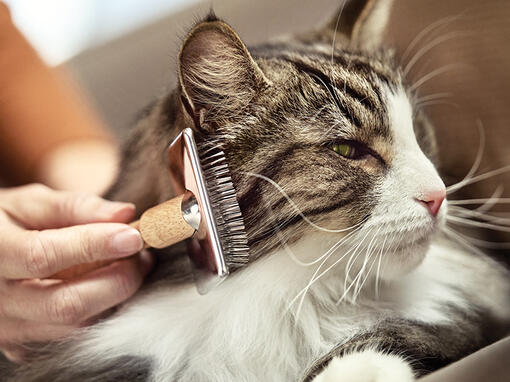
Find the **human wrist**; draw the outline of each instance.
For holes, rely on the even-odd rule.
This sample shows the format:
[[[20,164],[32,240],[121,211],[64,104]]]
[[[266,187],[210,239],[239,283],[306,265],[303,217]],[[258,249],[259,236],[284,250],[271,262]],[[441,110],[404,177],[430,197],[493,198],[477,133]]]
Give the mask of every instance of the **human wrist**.
[[[52,188],[57,189],[75,191],[89,192],[97,194],[104,192],[114,179],[118,167],[119,155],[119,150],[114,141],[105,139],[81,139],[64,142],[46,153],[40,160],[36,170],[38,180]]]

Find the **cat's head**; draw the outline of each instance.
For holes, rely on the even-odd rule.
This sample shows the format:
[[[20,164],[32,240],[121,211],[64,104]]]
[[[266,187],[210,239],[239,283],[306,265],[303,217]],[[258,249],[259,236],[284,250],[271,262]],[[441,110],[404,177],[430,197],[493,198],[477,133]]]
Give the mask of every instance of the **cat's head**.
[[[283,39],[249,50],[230,26],[212,16],[194,27],[185,40],[179,56],[179,73],[181,100],[187,125],[197,130],[200,141],[206,141],[212,137],[219,141],[227,156],[247,228],[253,259],[266,255],[286,243],[302,261],[314,261],[327,252],[334,261],[349,252],[372,264],[380,256],[384,257],[383,276],[390,278],[414,268],[423,258],[432,236],[444,217],[445,187],[432,162],[435,151],[433,135],[424,118],[414,107],[411,93],[391,53],[379,44],[389,13],[391,1],[352,0],[348,2],[325,28],[298,37]],[[345,241],[334,247],[343,236]]]

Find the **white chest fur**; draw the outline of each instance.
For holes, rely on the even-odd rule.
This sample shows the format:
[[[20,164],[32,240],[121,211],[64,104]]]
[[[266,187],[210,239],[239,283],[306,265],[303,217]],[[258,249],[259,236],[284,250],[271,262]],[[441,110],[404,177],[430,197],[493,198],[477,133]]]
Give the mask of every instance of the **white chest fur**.
[[[336,304],[343,285],[342,272],[333,272],[310,289],[305,298],[298,319],[295,307],[288,308],[289,303],[310,279],[310,270],[296,264],[284,253],[275,253],[233,276],[205,297],[197,294],[193,285],[187,285],[172,289],[162,289],[138,296],[115,317],[91,329],[80,346],[79,359],[102,359],[124,355],[149,357],[154,360],[153,381],[171,381],[178,374],[182,381],[273,381],[296,380],[307,366],[335,345],[374,323],[383,315],[397,316],[430,323],[447,323],[450,319],[444,309],[447,304],[468,310],[472,302],[485,307],[497,315],[510,317],[510,309],[507,305],[508,291],[503,281],[505,276],[492,262],[466,255],[460,251],[443,244],[434,244],[420,267],[399,281],[382,285],[379,300],[368,287],[355,304]],[[494,287],[490,296],[479,290],[478,280],[491,277]]]

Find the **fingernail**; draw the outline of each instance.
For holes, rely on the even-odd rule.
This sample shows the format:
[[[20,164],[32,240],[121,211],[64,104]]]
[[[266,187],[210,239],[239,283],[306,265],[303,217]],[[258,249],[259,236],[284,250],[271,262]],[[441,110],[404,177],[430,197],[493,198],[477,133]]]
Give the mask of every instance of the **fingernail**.
[[[132,254],[139,251],[143,248],[143,241],[140,234],[136,229],[132,228],[128,228],[119,232],[113,236],[112,241],[112,246],[115,252],[122,254]]]

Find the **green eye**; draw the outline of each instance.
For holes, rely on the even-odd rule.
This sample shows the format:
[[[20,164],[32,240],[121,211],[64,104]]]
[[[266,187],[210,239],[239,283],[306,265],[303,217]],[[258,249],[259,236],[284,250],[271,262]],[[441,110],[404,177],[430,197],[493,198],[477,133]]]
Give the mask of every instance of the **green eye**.
[[[332,147],[333,151],[342,156],[348,158],[353,158],[356,154],[356,150],[354,149],[356,148],[351,145],[346,143],[341,143],[343,144],[334,144]]]

